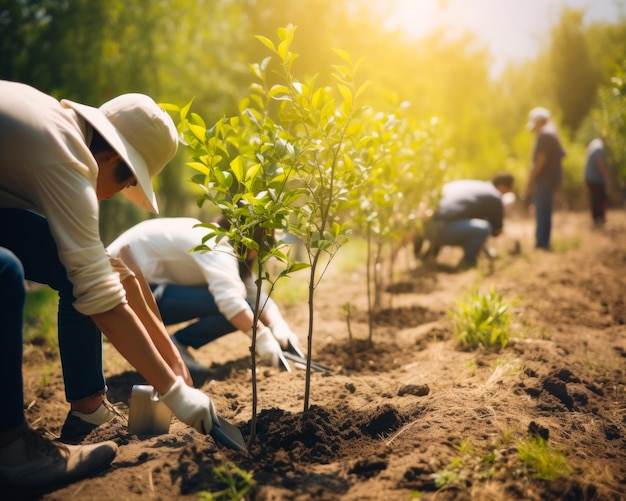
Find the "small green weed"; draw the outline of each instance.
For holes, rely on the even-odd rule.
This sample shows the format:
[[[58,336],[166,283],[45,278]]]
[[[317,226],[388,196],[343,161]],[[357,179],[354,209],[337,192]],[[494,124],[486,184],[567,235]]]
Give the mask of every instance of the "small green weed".
[[[434,481],[435,485],[438,489],[448,486],[457,485],[461,483],[462,478],[459,472],[451,470],[443,470],[433,474]]]
[[[518,457],[539,479],[552,480],[561,475],[569,475],[573,470],[562,453],[548,447],[544,440],[538,436],[534,436],[522,441],[517,442]]]
[[[502,437],[499,442],[498,442],[494,445],[499,446],[503,446],[508,445],[513,443],[514,437],[514,431],[510,429],[507,429],[502,431]]]
[[[255,484],[253,477],[253,473],[241,469],[231,462],[226,462],[213,467],[214,483],[218,490],[211,492],[199,492],[199,498],[202,501],[241,501]]]
[[[509,339],[510,311],[501,294],[497,293],[492,285],[488,293],[484,294],[477,292],[470,295],[466,301],[455,301],[457,307],[450,312],[454,325],[455,333],[461,345],[471,348],[496,346],[502,348],[507,346]]]

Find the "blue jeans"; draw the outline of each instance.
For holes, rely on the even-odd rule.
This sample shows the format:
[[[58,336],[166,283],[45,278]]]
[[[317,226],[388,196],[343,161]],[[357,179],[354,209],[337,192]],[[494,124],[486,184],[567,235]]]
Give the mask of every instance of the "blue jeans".
[[[433,221],[433,244],[437,246],[459,246],[463,248],[464,255],[463,260],[471,266],[476,266],[477,258],[487,239],[492,233],[492,226],[488,221],[480,219],[464,219],[462,220],[451,221],[437,220]]]
[[[608,197],[606,184],[601,182],[601,183],[586,181],[587,189],[589,196],[589,201],[592,219],[593,223],[597,225],[602,224],[606,222],[606,212],[608,205]]]
[[[74,298],[72,285],[67,276],[66,271],[58,256],[56,243],[50,231],[47,220],[43,217],[27,210],[1,208],[0,213],[0,247],[4,247],[12,251],[23,266],[25,279],[47,285],[59,292],[58,317],[58,339],[67,401],[73,402],[105,391],[106,385],[102,365],[102,334],[91,318],[80,313],[73,307]],[[4,326],[4,315],[0,320]]]
[[[157,292],[157,304],[165,325],[170,325],[197,319],[197,321],[182,328],[173,335],[180,344],[192,347],[196,349],[222,336],[237,330],[220,312],[211,293],[206,286],[191,286],[167,285],[161,293]],[[153,292],[157,289],[156,285],[151,285]]]
[[[536,248],[550,249],[551,225],[552,219],[553,201],[555,188],[553,183],[549,183],[539,180],[534,183],[533,192],[533,201],[535,208],[536,232],[535,231]]]
[[[0,319],[3,335],[2,343],[3,347],[0,351],[0,400],[3,406],[0,416],[0,432],[12,430],[16,428],[24,422],[23,401],[22,356],[22,335],[24,304],[26,292],[24,282],[24,271],[21,263],[15,254],[6,248],[0,247],[0,298]]]

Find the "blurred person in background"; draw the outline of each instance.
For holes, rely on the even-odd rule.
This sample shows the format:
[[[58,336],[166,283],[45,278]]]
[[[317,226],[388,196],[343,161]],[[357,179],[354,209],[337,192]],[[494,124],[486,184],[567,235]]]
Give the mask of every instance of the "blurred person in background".
[[[491,259],[494,255],[484,246],[489,236],[498,236],[503,230],[505,209],[503,201],[503,195],[512,191],[515,177],[505,172],[495,174],[491,181],[471,180],[460,180],[449,182],[443,186],[441,198],[434,213],[424,226],[424,237],[430,244],[424,258],[431,261],[435,260],[442,246],[455,246],[463,248],[463,256],[456,268],[457,272],[476,267],[479,253],[484,249]],[[419,253],[422,243],[417,243],[415,250]]]
[[[609,195],[612,177],[606,158],[605,146],[603,140],[599,138],[594,138],[588,145],[586,152],[586,158],[584,172],[584,177],[589,197],[590,208],[592,220],[594,227],[602,227],[606,222],[606,211],[609,204]]]
[[[532,201],[534,206],[536,227],[535,232],[535,248],[549,251],[551,235],[554,194],[562,179],[562,160],[566,153],[558,136],[557,131],[550,117],[550,112],[544,107],[535,107],[529,113],[529,119],[527,123],[527,129],[536,135],[530,172],[524,196],[528,202]]]

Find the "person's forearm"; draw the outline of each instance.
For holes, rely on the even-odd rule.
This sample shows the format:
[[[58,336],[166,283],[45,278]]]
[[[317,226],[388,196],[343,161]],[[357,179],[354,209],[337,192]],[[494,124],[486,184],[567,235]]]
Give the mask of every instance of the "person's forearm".
[[[106,312],[92,315],[94,322],[119,352],[156,390],[160,394],[164,394],[172,387],[176,380],[176,375],[163,358],[137,316],[127,304],[121,304]]]
[[[539,153],[536,157],[534,162],[531,168],[525,192],[525,196],[528,197],[532,195],[534,183],[541,173],[545,167],[546,161],[546,157],[544,153]]]
[[[142,323],[155,346],[168,365],[172,368],[175,374],[182,376],[187,384],[192,385],[192,379],[188,369],[181,357],[163,323],[154,298],[142,275],[138,275],[135,277],[130,277],[122,282],[125,289],[127,298],[129,305]],[[141,287],[142,281],[145,286]],[[151,302],[154,306],[150,307]],[[153,311],[156,310],[157,314]]]
[[[130,246],[127,245],[121,248],[118,256],[130,270],[134,272],[143,295],[145,303],[150,309],[160,322],[162,322],[161,315],[151,290],[144,276],[140,267],[135,258]]]
[[[129,246],[125,246],[120,251],[118,256],[131,271],[135,272],[135,277],[127,277],[122,283],[126,291],[126,296],[131,309],[135,312],[146,329],[157,349],[176,374],[182,376],[188,385],[193,385],[192,379],[188,369],[174,345],[163,323],[161,315],[151,290]]]
[[[252,310],[248,308],[242,311],[233,317],[229,319],[230,323],[236,328],[241,331],[247,333],[251,331],[254,322],[254,318]],[[262,328],[263,324],[262,322],[258,322],[258,329]]]
[[[542,172],[545,166],[545,161],[544,157],[540,156],[539,156],[537,160],[531,169],[529,180],[529,183],[534,183],[539,176]]]
[[[263,323],[265,325],[269,326],[275,323],[280,321],[284,321],[283,317],[277,307],[272,308],[265,308],[261,314],[260,319]]]

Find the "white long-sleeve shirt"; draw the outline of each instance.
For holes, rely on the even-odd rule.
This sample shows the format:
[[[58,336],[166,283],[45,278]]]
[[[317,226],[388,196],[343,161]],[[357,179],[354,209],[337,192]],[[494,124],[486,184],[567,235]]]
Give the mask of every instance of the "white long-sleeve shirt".
[[[125,294],[118,275],[112,268],[99,234],[99,209],[96,191],[98,165],[87,145],[91,139],[91,126],[72,110],[64,107],[55,99],[29,86],[20,83],[0,81],[0,207],[21,208],[32,210],[46,217],[59,251],[59,256],[73,285],[76,309],[86,315],[105,312],[126,301]]]
[[[121,249],[128,245],[146,280],[151,284],[199,286],[207,286],[214,298],[220,312],[229,320],[249,307],[248,301],[254,304],[257,291],[254,277],[250,276],[244,280],[240,278],[237,258],[231,245],[223,239],[218,245],[207,243],[213,250],[205,252],[190,252],[190,249],[201,244],[203,238],[208,232],[207,228],[193,227],[201,223],[198,219],[181,217],[151,219],[139,223],[122,234],[106,248],[112,256],[117,257]],[[265,304],[265,311],[270,311],[278,307],[262,290],[261,305]]]

